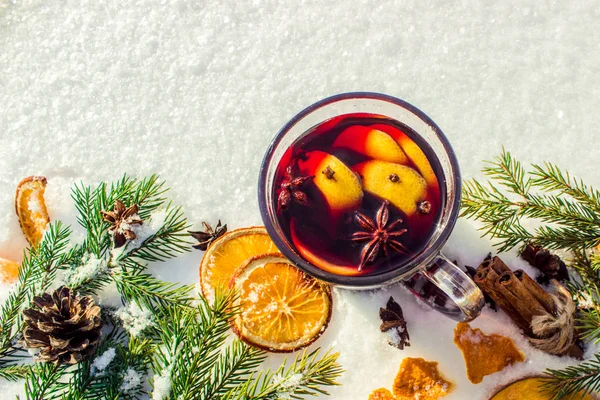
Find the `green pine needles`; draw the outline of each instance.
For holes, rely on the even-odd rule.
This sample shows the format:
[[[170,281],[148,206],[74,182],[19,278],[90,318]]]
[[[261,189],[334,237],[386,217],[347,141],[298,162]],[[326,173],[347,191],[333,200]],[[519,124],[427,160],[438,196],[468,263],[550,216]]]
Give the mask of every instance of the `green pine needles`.
[[[491,179],[485,185],[474,179],[464,184],[461,216],[473,218],[482,223],[481,230],[495,240],[499,251],[521,248],[530,243],[565,252],[572,258],[571,268],[578,274],[568,286],[578,306],[578,331],[581,338],[596,344],[600,342],[600,255],[598,251],[600,244],[600,192],[552,164],[534,165],[528,172],[509,152],[503,151],[501,155],[487,165],[482,171]],[[548,371],[547,387],[556,399],[581,390],[590,393],[600,391],[600,353],[594,359],[566,369]]]
[[[218,293],[212,305],[195,293],[193,286],[163,282],[145,271],[147,263],[167,261],[190,249],[187,232],[189,226],[181,209],[170,202],[166,196],[167,189],[157,176],[136,180],[126,176],[112,185],[103,183],[95,188],[82,185],[75,186],[72,195],[78,214],[78,222],[86,231],[85,241],[78,244],[71,242],[70,229],[59,222],[50,224],[40,244],[26,251],[15,288],[0,309],[0,378],[15,381],[25,379],[26,400],[79,399],[259,399],[300,398],[320,393],[327,394],[325,388],[336,384],[342,372],[336,354],[302,353],[289,365],[284,364],[277,372],[258,372],[267,354],[263,351],[249,346],[237,339],[229,340],[229,321],[239,310],[230,307],[234,294],[226,292]],[[95,356],[72,366],[55,365],[41,362],[32,363],[32,357],[21,344],[23,326],[22,311],[29,307],[34,297],[55,288],[64,283],[79,295],[100,295],[103,290],[111,286],[118,291],[124,306],[118,309],[102,306],[103,336]],[[138,237],[117,250],[100,211],[112,210],[117,198],[127,206],[139,205],[138,215],[145,222],[136,233]]]

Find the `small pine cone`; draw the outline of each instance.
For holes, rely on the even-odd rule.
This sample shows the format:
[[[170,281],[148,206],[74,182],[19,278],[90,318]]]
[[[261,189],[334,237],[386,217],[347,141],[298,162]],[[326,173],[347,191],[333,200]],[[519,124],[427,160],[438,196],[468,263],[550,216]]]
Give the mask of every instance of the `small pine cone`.
[[[101,310],[90,296],[77,296],[71,293],[70,288],[62,286],[56,290],[53,294],[45,293],[41,296],[34,297],[33,307],[23,311],[26,326],[23,333],[23,340],[26,347],[32,349],[40,349],[36,360],[58,364],[75,364],[88,357],[94,353],[101,336],[102,321],[100,315]]]

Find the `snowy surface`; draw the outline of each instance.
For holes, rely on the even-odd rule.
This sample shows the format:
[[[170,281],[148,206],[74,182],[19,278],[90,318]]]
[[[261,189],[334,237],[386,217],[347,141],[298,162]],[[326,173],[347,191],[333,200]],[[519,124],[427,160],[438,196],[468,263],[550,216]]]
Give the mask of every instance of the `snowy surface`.
[[[400,97],[418,106],[436,121],[454,145],[465,177],[480,176],[481,161],[499,153],[502,145],[524,161],[552,160],[593,185],[600,186],[597,114],[600,107],[600,32],[597,28],[600,10],[597,2],[532,1],[468,2],[366,0],[344,1],[185,1],[151,0],[87,1],[0,0],[0,256],[19,260],[25,243],[13,210],[14,187],[22,177],[39,173],[48,177],[47,201],[52,218],[76,223],[68,188],[75,182],[95,183],[119,178],[124,171],[139,177],[156,172],[169,182],[173,196],[196,226],[220,218],[232,228],[261,223],[255,191],[261,157],[276,131],[300,109],[330,94],[359,90],[378,91]],[[566,361],[531,350],[514,328],[498,315],[487,312],[473,324],[487,333],[500,332],[514,338],[529,360],[473,386],[467,381],[461,353],[452,342],[455,323],[423,308],[398,286],[366,294],[336,291],[333,323],[316,345],[335,347],[346,370],[341,387],[333,390],[334,399],[366,399],[370,390],[390,386],[403,356],[415,356],[438,361],[441,372],[458,386],[446,399],[485,399],[491,389],[519,376],[565,365]],[[413,345],[402,352],[390,347],[378,329],[377,310],[392,293],[404,308]],[[446,248],[447,256],[475,266],[490,249],[469,221],[460,221]],[[163,279],[196,282],[200,251],[153,270]],[[505,260],[514,268],[524,266],[510,254]],[[7,396],[17,388],[5,384],[1,392]]]

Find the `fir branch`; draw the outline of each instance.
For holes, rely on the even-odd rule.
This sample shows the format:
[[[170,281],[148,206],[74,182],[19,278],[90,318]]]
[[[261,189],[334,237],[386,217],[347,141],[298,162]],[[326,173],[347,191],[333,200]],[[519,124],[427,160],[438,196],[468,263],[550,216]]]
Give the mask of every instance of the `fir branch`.
[[[206,399],[221,398],[236,388],[244,384],[249,379],[250,371],[254,371],[266,358],[265,352],[261,350],[247,345],[239,340],[235,340],[232,344],[225,349],[211,370],[208,381],[201,392],[200,399]]]
[[[151,310],[158,309],[167,309],[173,307],[189,307],[192,298],[191,293],[194,287],[193,285],[180,286],[174,283],[162,281],[151,275],[143,272],[143,269],[130,270],[126,269],[114,273],[113,278],[119,292],[124,300],[128,302],[135,301]]]
[[[552,396],[552,400],[558,400],[569,395],[574,395],[581,390],[585,393],[597,393],[600,389],[600,354],[596,354],[593,359],[575,366],[568,367],[562,370],[550,370],[546,373],[547,377],[544,387]]]
[[[544,163],[543,166],[533,164],[534,171],[531,173],[533,176],[532,184],[546,191],[557,191],[561,194],[569,196],[581,203],[594,210],[595,214],[600,214],[600,191],[596,190],[589,186],[583,183],[581,179],[572,178],[568,172],[564,173],[555,165],[551,163]]]
[[[284,362],[274,374],[269,369],[249,378],[245,384],[240,386],[229,393],[226,399],[255,400],[274,400],[282,398],[303,399],[307,396],[316,396],[320,394],[329,395],[323,387],[339,385],[337,380],[344,371],[337,362],[338,353],[327,353],[317,360],[320,350],[318,349],[310,353],[304,352],[296,357],[293,363],[287,368]]]
[[[217,294],[212,308],[204,298],[194,310],[180,307],[166,309],[164,317],[158,320],[158,335],[162,344],[156,351],[153,364],[153,370],[155,375],[154,390],[157,391],[157,382],[161,379],[170,379],[171,385],[169,398],[186,398],[203,399],[202,392],[215,392],[219,389],[209,387],[212,369],[218,362],[221,352],[221,347],[227,338],[229,329],[229,321],[233,314],[229,307],[232,298],[231,294]],[[215,382],[219,386],[224,385],[220,382]],[[175,325],[170,321],[178,321]]]
[[[4,367],[0,368],[0,377],[9,381],[17,381],[29,377],[32,372],[32,366],[25,364],[18,364],[16,365],[11,365]]]
[[[33,372],[28,377],[25,384],[25,393],[27,400],[56,400],[61,399],[64,392],[67,388],[66,384],[59,381],[67,369],[67,367],[57,365],[50,363],[40,363],[35,365]]]
[[[124,251],[120,257],[114,261],[118,263],[125,259],[133,259],[151,262],[165,261],[175,257],[182,253],[190,251],[191,242],[187,239],[189,236],[187,231],[190,226],[187,222],[180,207],[174,207],[170,202],[166,207],[165,211],[166,215],[165,220],[161,228],[142,243],[139,247]]]
[[[58,222],[50,224],[39,245],[23,255],[24,259],[21,265],[16,286],[0,309],[0,366],[13,361],[8,355],[14,355],[17,350],[13,348],[16,341],[15,334],[19,334],[21,325],[21,313],[24,308],[28,307],[34,296],[43,292],[51,285],[55,278],[57,270],[65,267],[72,261],[73,253],[65,252],[71,230]]]
[[[477,219],[484,225],[480,228],[484,234],[499,240],[497,244],[501,252],[516,247],[522,247],[530,241],[551,249],[588,249],[600,244],[600,214],[597,207],[598,192],[582,183],[562,174],[558,168],[549,164],[544,168],[534,165],[535,171],[527,175],[520,163],[512,158],[510,153],[503,151],[502,155],[485,168],[484,172],[493,180],[499,183],[499,187],[490,182],[486,186],[475,180],[465,183],[463,192],[462,211],[461,216]],[[526,220],[536,221],[545,224],[532,232],[523,226]],[[546,190],[545,194],[532,193],[533,188],[540,190]],[[501,187],[509,192],[504,192]]]

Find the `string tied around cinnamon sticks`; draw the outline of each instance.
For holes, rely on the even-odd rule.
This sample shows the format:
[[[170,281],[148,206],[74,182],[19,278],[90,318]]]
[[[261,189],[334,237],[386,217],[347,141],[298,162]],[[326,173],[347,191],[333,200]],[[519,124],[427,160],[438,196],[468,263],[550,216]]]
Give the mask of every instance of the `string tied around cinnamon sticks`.
[[[567,290],[555,280],[551,280],[555,294],[549,294],[534,280],[522,270],[513,271],[497,256],[486,260],[477,268],[474,280],[481,290],[492,298],[496,303],[524,333],[534,347],[553,355],[567,355],[582,359],[583,352],[576,343],[574,312],[575,306]]]

